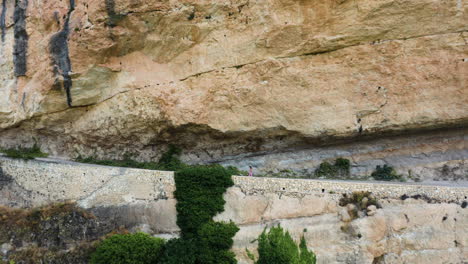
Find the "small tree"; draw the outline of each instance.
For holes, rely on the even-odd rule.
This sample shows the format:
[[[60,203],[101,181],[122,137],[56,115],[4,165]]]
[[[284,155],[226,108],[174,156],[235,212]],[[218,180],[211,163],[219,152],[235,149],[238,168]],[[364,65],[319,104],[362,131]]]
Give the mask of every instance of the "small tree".
[[[144,233],[137,233],[133,234],[117,234],[110,237],[101,242],[94,253],[91,256],[90,264],[151,264],[158,263],[162,254],[162,250],[164,245],[164,240],[160,238],[156,238]]]
[[[338,158],[333,165],[328,162],[322,162],[319,166],[315,171],[314,173],[316,177],[338,178],[345,178],[350,176],[350,161],[347,159],[342,158]]]
[[[258,251],[259,257],[256,262],[253,255],[247,249],[247,253],[250,258],[255,261],[255,264],[316,264],[316,257],[314,253],[308,250],[304,236],[302,236],[299,246],[298,246],[287,231],[285,232],[282,227],[278,225],[277,227],[272,227],[267,234],[266,228],[258,238]]]
[[[388,181],[397,180],[401,181],[403,180],[402,176],[398,174],[392,166],[389,166],[385,164],[383,167],[379,166],[377,166],[374,172],[372,172],[371,176],[376,180]]]

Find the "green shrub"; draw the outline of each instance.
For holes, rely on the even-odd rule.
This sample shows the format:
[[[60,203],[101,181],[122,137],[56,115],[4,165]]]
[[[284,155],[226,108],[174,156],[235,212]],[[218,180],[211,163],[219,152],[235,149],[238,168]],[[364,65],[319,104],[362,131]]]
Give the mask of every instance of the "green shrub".
[[[223,196],[226,189],[234,185],[230,172],[226,169],[219,165],[211,166],[194,166],[185,168],[175,173],[176,189],[174,193],[177,202],[176,206],[177,210],[177,223],[184,238],[190,238],[197,235],[198,229],[204,224],[208,222],[218,213],[223,212],[225,202]]]
[[[223,196],[226,189],[233,185],[231,174],[235,172],[232,168],[226,169],[219,165],[211,166],[190,166],[176,172],[175,177],[176,189],[174,193],[177,203],[176,208],[178,213],[177,218],[177,223],[181,231],[181,238],[170,240],[166,245],[163,259],[161,263],[168,264],[236,264],[235,255],[229,251],[233,243],[232,237],[236,234],[239,229],[234,223],[214,222],[212,219],[215,215],[223,211],[225,202]]]
[[[164,254],[160,263],[165,264],[192,264],[196,263],[197,257],[197,250],[198,252],[197,245],[198,241],[195,239],[184,239],[181,238],[177,239],[172,239],[167,242],[163,254]]]
[[[350,162],[348,159],[338,158],[337,160],[336,158],[335,165],[334,165],[337,169],[339,174],[344,175],[345,175],[349,176],[350,172]]]
[[[322,162],[319,166],[314,173],[316,177],[320,177],[335,178],[339,177],[340,178],[348,177],[350,174],[350,162],[348,159],[338,158],[337,160],[336,158],[334,165],[333,165],[328,162]]]
[[[169,240],[165,247],[164,256],[160,263],[167,264],[233,264],[237,263],[235,259],[235,254],[229,250],[233,244],[233,237],[239,229],[233,222],[227,223],[210,221],[202,226],[196,235],[191,238],[182,238]],[[179,252],[185,252],[182,254]]]
[[[316,257],[314,253],[308,250],[304,236],[302,236],[299,246],[298,246],[287,231],[285,232],[282,227],[278,225],[277,227],[272,227],[267,234],[266,229],[264,230],[257,240],[258,240],[258,251],[259,257],[257,261],[250,252],[247,252],[250,258],[255,261],[255,264],[316,264]]]
[[[134,234],[120,234],[114,235],[106,239],[99,244],[95,252],[91,256],[90,264],[155,264],[159,262],[161,256],[164,243],[164,240],[160,238],[156,238],[144,233],[136,233]]]
[[[2,152],[8,157],[12,158],[28,160],[33,159],[39,157],[47,157],[48,155],[47,153],[43,153],[37,144],[33,144],[35,145],[31,148],[20,148],[22,147],[15,149],[14,148],[8,149],[0,149],[0,152]]]
[[[233,236],[240,230],[233,222],[227,223],[210,221],[202,226],[198,232],[199,254],[198,263],[213,264],[223,263],[228,264],[233,264],[237,263],[235,259],[235,254],[229,250],[233,244]]]
[[[397,174],[395,170],[392,166],[387,166],[386,163],[383,167],[379,166],[377,166],[374,172],[373,171],[371,175],[375,180],[390,181],[397,180],[402,181],[403,179],[401,175]]]
[[[181,149],[173,145],[170,145],[168,151],[164,153],[161,157],[158,162],[160,169],[169,170],[173,170],[173,171],[181,169],[187,166],[187,165],[182,162],[179,158],[179,157],[181,153]]]

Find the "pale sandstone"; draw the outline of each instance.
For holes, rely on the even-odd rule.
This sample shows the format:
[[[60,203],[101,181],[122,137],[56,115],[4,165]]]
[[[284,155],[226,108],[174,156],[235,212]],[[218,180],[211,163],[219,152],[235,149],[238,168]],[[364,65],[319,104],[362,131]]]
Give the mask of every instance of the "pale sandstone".
[[[1,50],[0,73],[0,146],[32,145],[34,138],[52,155],[74,157],[79,154],[106,157],[121,157],[126,152],[133,152],[141,159],[156,159],[168,143],[177,142],[183,146],[186,160],[196,162],[305,144],[311,138],[330,142],[329,137],[357,137],[361,128],[365,134],[421,130],[440,127],[466,126],[468,101],[466,74],[468,65],[466,1],[396,0],[368,1],[327,1],[317,2],[285,0],[238,1],[188,0],[166,1],[115,1],[114,10],[106,9],[105,1],[89,0],[79,2],[71,14],[68,46],[72,69],[72,109],[68,108],[64,91],[53,87],[55,78],[48,48],[50,38],[63,27],[69,7],[67,1],[29,1],[26,23],[29,39],[26,76],[15,78],[13,72],[13,1],[7,1],[6,36]],[[110,12],[123,15],[121,21],[111,22]]]

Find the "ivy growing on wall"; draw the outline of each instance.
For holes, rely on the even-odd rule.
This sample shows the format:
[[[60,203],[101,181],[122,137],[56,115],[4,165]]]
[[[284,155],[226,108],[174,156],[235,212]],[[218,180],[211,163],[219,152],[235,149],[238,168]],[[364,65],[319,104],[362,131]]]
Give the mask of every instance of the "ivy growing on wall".
[[[176,190],[174,194],[177,201],[177,223],[181,231],[181,238],[171,240],[167,243],[164,257],[161,263],[170,264],[224,264],[237,263],[235,259],[235,254],[229,251],[233,244],[233,237],[239,229],[234,223],[216,222],[212,220],[215,215],[223,211],[225,202],[223,196],[224,192],[234,184],[231,178],[232,171],[219,165],[212,166],[192,166],[184,168],[176,172],[175,176]]]

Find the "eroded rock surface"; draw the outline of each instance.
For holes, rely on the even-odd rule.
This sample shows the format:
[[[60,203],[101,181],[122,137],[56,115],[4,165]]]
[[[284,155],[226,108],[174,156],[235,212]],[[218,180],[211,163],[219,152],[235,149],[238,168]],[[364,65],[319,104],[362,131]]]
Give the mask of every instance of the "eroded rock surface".
[[[247,154],[255,154],[333,142],[337,138],[354,139],[368,136],[377,137],[387,133],[405,134],[409,130],[425,131],[438,128],[466,127],[468,118],[468,46],[468,5],[465,1],[394,0],[327,1],[323,2],[284,0],[238,1],[188,0],[131,1],[117,0],[53,1],[4,0],[1,7],[0,26],[2,33],[0,51],[0,146],[32,145],[35,139],[44,150],[56,156],[74,157],[78,155],[117,158],[127,152],[136,153],[139,159],[156,159],[169,143],[179,143],[184,149],[184,159],[191,162],[210,161]]]

